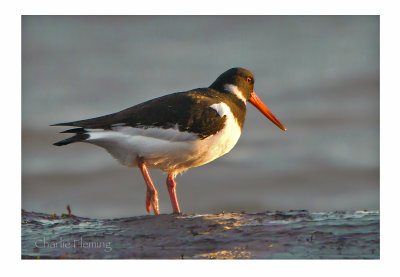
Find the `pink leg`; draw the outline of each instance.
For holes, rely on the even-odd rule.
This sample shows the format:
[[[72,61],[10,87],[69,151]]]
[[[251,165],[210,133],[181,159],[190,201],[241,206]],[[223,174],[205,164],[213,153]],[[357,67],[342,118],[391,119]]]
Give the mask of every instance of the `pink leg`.
[[[158,195],[157,191],[152,181],[146,166],[143,158],[138,158],[138,166],[145,180],[147,186],[146,201],[146,208],[149,213],[151,212],[151,208],[150,205],[152,205],[154,212],[155,216],[159,214],[159,210]]]
[[[176,194],[176,183],[174,179],[175,178],[174,174],[170,173],[169,172],[167,179],[167,185],[170,197],[171,202],[173,209],[173,213],[181,213],[179,206],[179,205]]]

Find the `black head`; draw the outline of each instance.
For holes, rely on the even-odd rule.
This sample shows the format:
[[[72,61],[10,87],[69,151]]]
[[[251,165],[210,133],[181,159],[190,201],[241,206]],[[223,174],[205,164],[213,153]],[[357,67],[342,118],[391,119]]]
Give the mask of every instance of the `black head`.
[[[254,91],[254,77],[252,73],[248,70],[243,68],[231,68],[219,76],[210,87],[211,88],[222,92],[234,94],[238,98],[244,102],[248,101],[258,109],[262,113],[276,125],[283,130],[286,131],[286,128],[282,124],[272,113],[256,94]]]
[[[251,98],[251,94],[254,90],[254,78],[253,74],[249,70],[242,68],[231,68],[220,75],[210,86],[210,88],[220,91],[223,91],[236,94],[239,98],[246,101]]]

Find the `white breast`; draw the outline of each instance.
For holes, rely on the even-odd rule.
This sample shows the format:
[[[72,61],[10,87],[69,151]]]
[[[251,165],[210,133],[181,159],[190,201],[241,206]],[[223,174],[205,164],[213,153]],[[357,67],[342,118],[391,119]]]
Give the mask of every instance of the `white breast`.
[[[201,141],[195,142],[198,143],[202,149],[202,155],[206,161],[203,164],[211,161],[229,152],[234,147],[238,140],[241,134],[241,130],[228,105],[224,103],[220,103],[218,104],[214,104],[210,107],[216,110],[220,116],[226,116],[226,119],[224,128],[214,135],[207,138]]]
[[[129,167],[137,167],[137,157],[144,157],[148,167],[161,169],[166,172],[178,172],[208,163],[229,152],[237,142],[241,134],[241,130],[228,105],[224,103],[220,103],[209,106],[216,110],[221,117],[226,116],[225,127],[218,132],[204,139],[199,139],[196,134],[187,132],[182,132],[177,128],[168,129],[158,128],[150,128],[144,129],[120,126],[116,126],[112,130],[89,132],[90,138],[85,141],[105,148],[108,152],[122,164]]]

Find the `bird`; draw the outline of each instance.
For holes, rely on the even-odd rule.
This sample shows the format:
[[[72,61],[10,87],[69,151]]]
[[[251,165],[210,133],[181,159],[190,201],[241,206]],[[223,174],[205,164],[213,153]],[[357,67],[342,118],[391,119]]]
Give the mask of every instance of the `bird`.
[[[283,125],[259,98],[254,90],[254,74],[246,68],[236,67],[223,72],[209,87],[198,88],[187,91],[177,92],[159,97],[111,114],[83,120],[54,124],[49,126],[70,126],[75,127],[61,132],[75,134],[71,137],[54,143],[56,147],[78,142],[89,143],[103,148],[113,156],[123,166],[140,169],[147,187],[145,204],[147,212],[151,214],[151,207],[155,215],[160,214],[159,207],[158,193],[150,176],[148,168],[160,169],[167,174],[166,182],[174,215],[181,213],[176,193],[176,176],[188,169],[206,164],[222,156],[232,150],[240,136],[245,122],[247,102],[251,103],[256,108],[279,128],[286,131]]]

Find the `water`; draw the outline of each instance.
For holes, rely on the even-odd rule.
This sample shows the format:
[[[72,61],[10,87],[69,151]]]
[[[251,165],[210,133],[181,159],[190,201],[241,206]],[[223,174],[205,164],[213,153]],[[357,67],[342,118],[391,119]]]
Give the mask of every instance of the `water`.
[[[22,212],[22,257],[27,259],[32,258],[92,258],[99,259],[108,258],[129,259],[136,258],[177,259],[181,258],[190,259],[346,259],[380,259],[379,212],[371,211],[309,212],[305,210],[282,212],[237,213],[174,215],[144,216],[101,220],[94,220],[89,218],[52,216],[45,214]]]
[[[263,117],[257,110],[250,106],[242,136],[235,148],[228,154],[210,164],[190,170],[178,179],[178,196],[183,212],[202,213],[225,211],[258,211],[268,209],[307,209],[317,211],[379,209],[379,16],[113,16],[109,17],[61,16],[24,16],[22,22],[22,203],[24,209],[51,213],[64,211],[66,205],[70,204],[76,214],[101,218],[144,214],[145,186],[138,170],[122,168],[102,149],[87,145],[77,144],[59,148],[50,144],[65,137],[56,133],[63,129],[47,126],[54,123],[88,118],[114,112],[161,95],[210,85],[220,73],[233,66],[244,66],[254,72],[256,92],[289,131],[283,132]],[[161,212],[171,211],[164,175],[156,171],[150,172],[159,191]]]

